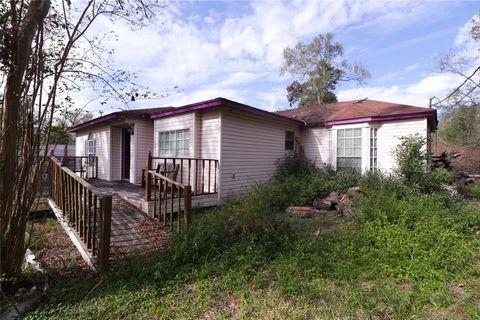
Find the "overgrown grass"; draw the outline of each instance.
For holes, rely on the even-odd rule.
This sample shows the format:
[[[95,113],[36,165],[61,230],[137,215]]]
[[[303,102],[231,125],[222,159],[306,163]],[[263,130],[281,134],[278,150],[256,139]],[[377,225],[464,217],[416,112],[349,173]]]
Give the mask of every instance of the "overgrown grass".
[[[460,184],[457,186],[457,190],[468,199],[473,199],[480,200],[480,185],[476,183],[466,183],[464,184]]]
[[[101,280],[93,278],[62,283],[51,289],[41,306],[27,317],[31,319],[100,319],[183,319],[198,318],[208,314],[216,318],[242,318],[246,319],[275,318],[315,318],[326,319],[349,318],[361,319],[370,318],[480,318],[480,268],[478,247],[480,243],[474,232],[480,228],[480,212],[473,207],[446,193],[416,193],[396,179],[375,175],[362,177],[354,173],[337,173],[327,170],[294,177],[288,176],[260,185],[241,200],[228,202],[214,209],[197,211],[194,216],[194,222],[187,232],[177,235],[166,252],[145,259],[133,258],[125,263],[116,263],[111,273]],[[344,191],[352,185],[361,185],[361,193],[354,200],[355,218],[344,220],[331,214],[315,219],[297,219],[284,213],[288,205],[308,203],[335,190]]]

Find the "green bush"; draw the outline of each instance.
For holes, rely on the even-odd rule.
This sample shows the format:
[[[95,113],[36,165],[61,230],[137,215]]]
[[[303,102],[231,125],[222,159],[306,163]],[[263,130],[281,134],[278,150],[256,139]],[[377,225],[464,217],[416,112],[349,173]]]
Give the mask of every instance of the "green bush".
[[[467,198],[472,199],[479,199],[480,201],[480,187],[478,184],[474,183],[462,183],[458,185],[457,186],[457,191],[461,194]]]
[[[422,192],[430,192],[440,190],[442,185],[450,181],[453,176],[452,173],[444,169],[440,169],[432,170],[428,163],[428,154],[426,148],[426,139],[417,134],[400,138],[400,144],[394,149],[394,155],[397,165],[394,171],[397,177],[406,185],[415,190]]]
[[[303,152],[294,152],[292,153],[287,153],[283,159],[277,161],[277,168],[275,176],[278,180],[279,179],[292,176],[299,177],[307,175],[313,173],[316,169],[314,162],[310,160],[305,156]]]

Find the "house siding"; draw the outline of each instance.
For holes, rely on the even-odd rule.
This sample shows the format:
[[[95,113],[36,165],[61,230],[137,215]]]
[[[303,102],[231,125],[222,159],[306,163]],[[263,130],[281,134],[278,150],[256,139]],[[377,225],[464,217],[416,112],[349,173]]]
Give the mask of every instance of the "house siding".
[[[122,128],[112,127],[111,130],[111,181],[118,181],[122,179],[122,165],[121,161],[122,157]]]
[[[159,137],[158,132],[175,130],[190,129],[190,157],[194,157],[194,143],[196,135],[195,115],[193,111],[190,113],[157,119],[154,122],[154,156],[159,156]]]
[[[302,130],[300,142],[307,158],[314,162],[316,166],[320,167],[331,163],[330,150],[330,130],[325,128],[310,128]]]
[[[239,196],[247,191],[247,189],[260,182],[268,180],[275,172],[278,159],[283,159],[286,153],[285,148],[285,131],[294,131],[296,136],[299,137],[299,128],[295,126],[267,119],[240,111],[223,108],[221,115],[221,165],[220,182],[221,188],[220,199]]]
[[[96,155],[98,158],[98,178],[102,179],[111,180],[111,164],[110,159],[111,151],[110,147],[111,127],[99,127],[101,128],[96,128],[89,131],[80,132],[76,134],[76,156],[86,156],[85,143],[88,137],[90,133],[92,138],[96,140]]]
[[[378,161],[379,169],[386,172],[392,171],[396,164],[393,153],[396,147],[399,143],[401,137],[417,134],[427,139],[427,133],[428,129],[427,122],[427,118],[422,119],[418,119],[390,122],[384,122],[378,126]]]
[[[159,156],[158,136],[158,132],[187,129],[190,129],[190,158],[211,159],[219,160],[220,146],[220,109],[214,109],[212,110],[197,111],[185,115],[175,116],[155,120],[154,127],[154,156]],[[189,163],[185,161],[183,169],[179,179],[183,180],[183,177],[192,176],[191,184],[194,192],[213,192],[218,185],[214,179],[219,176],[215,172],[215,162],[192,162],[189,169]],[[195,175],[195,168],[199,169],[197,177]],[[156,167],[157,164],[154,160],[153,167]],[[210,163],[210,171],[208,166]],[[205,167],[202,172],[203,165]]]
[[[142,121],[135,121],[134,134],[131,141],[131,155],[130,182],[137,184],[141,183],[142,177],[142,169],[144,169],[146,165],[147,158],[149,151],[153,152],[154,148],[154,125],[152,122]]]
[[[196,153],[197,157],[207,159],[218,159],[220,151],[220,110],[212,110],[210,111],[199,112],[197,116],[198,137],[197,151]]]
[[[427,118],[406,120],[383,122],[342,125],[333,126],[330,132],[330,136],[328,144],[330,145],[330,164],[336,168],[336,149],[337,131],[341,129],[358,128],[362,128],[362,172],[370,171],[370,128],[378,128],[377,135],[377,157],[378,169],[386,173],[392,172],[396,164],[393,153],[396,147],[400,143],[400,137],[418,134],[427,139]],[[309,159],[314,160],[315,153],[310,152]],[[312,136],[314,133],[308,133],[307,136]],[[315,147],[312,141],[310,148]],[[308,130],[318,130],[316,127]]]

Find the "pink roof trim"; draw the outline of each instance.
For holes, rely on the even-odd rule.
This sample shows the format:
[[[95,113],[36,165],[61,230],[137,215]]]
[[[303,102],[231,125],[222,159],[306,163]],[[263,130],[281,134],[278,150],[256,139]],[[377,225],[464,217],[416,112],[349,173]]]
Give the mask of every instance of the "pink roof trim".
[[[189,112],[223,106],[239,110],[273,119],[282,121],[287,122],[298,125],[305,125],[302,121],[270,112],[247,105],[223,98],[214,99],[192,104],[183,106],[173,109],[152,114],[149,119],[156,119],[174,115]]]
[[[337,120],[327,121],[310,125],[313,126],[328,126],[335,125],[350,124],[368,122],[375,122],[388,121],[403,120],[419,118],[423,118],[433,116],[437,111],[433,109],[430,111],[420,112],[416,113],[379,116],[366,117],[356,118]]]

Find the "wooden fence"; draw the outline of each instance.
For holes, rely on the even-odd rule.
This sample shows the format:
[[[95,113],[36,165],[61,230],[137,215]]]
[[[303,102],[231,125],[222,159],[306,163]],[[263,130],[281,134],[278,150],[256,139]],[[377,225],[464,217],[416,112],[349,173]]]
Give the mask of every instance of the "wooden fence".
[[[101,271],[106,271],[108,268],[109,260],[111,225],[112,203],[112,195],[105,193],[94,187],[77,175],[70,169],[64,166],[61,161],[51,156],[49,162],[49,197],[59,208],[71,228],[75,230],[78,236],[92,256],[97,258],[97,262]]]
[[[156,172],[155,170],[149,170],[147,173],[147,179],[146,188],[147,198],[153,202],[153,217],[164,226],[173,230],[176,227],[179,232],[183,223],[185,226],[191,223],[191,207],[192,195],[191,186],[182,184]]]

